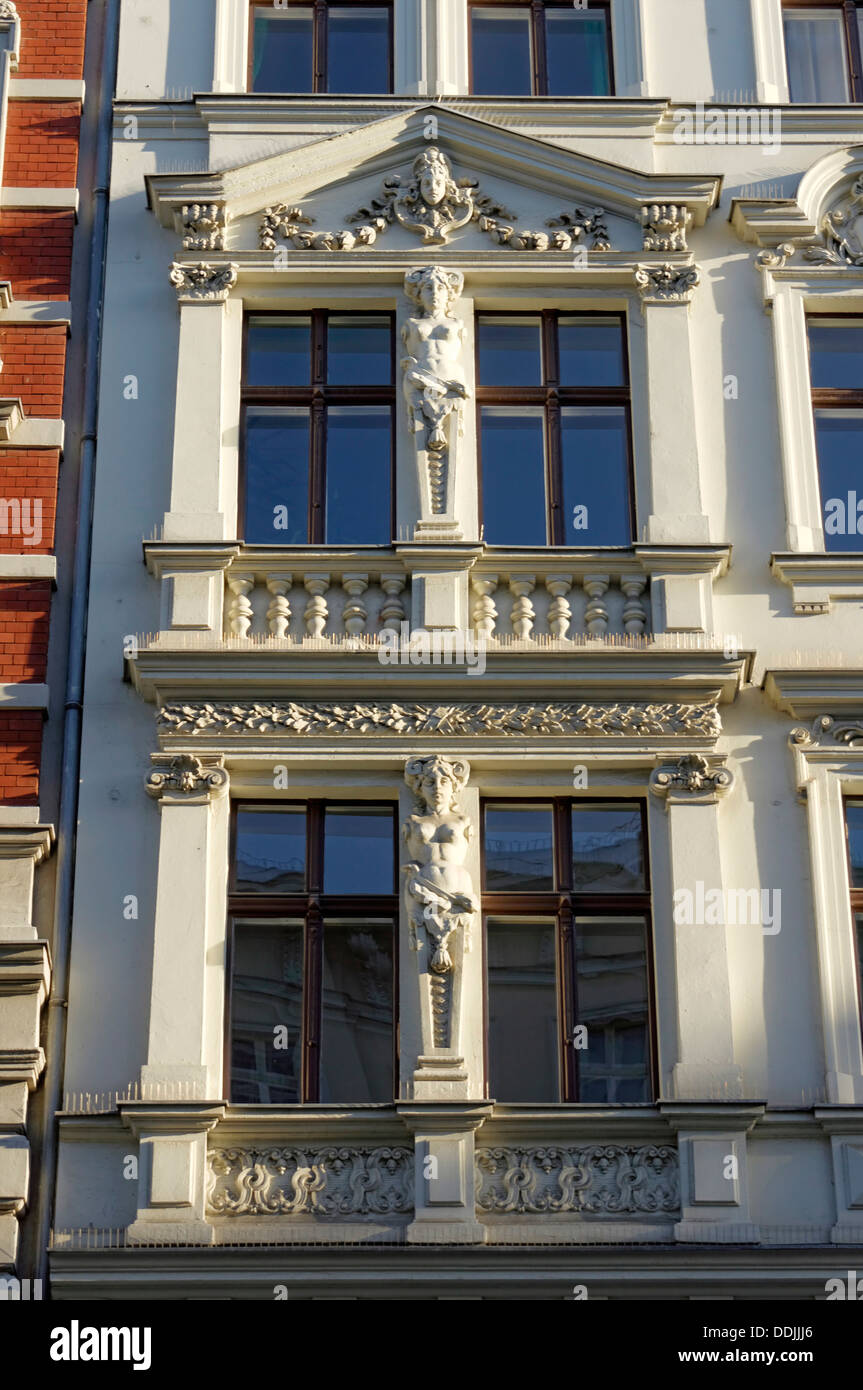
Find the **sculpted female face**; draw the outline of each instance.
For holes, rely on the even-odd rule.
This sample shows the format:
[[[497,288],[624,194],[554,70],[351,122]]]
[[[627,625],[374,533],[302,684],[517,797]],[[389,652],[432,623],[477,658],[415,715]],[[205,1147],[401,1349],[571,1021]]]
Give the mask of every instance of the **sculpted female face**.
[[[448,284],[439,276],[426,278],[422,283],[420,289],[420,301],[424,310],[428,313],[433,315],[445,313],[449,304],[450,293]]]
[[[426,203],[431,206],[437,206],[445,198],[447,183],[447,171],[441,161],[432,157],[423,160],[419,177],[419,185],[422,196]]]
[[[437,815],[446,814],[451,808],[455,793],[455,786],[445,767],[436,761],[429,764],[424,773],[420,788],[421,793],[430,811]]]

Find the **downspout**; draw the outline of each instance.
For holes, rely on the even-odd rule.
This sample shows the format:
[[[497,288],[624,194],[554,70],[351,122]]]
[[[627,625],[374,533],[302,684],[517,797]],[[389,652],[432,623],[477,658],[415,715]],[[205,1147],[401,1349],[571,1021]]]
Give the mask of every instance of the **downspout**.
[[[68,639],[68,656],[58,821],[52,988],[48,1002],[43,1137],[38,1187],[37,1276],[47,1288],[48,1247],[53,1221],[59,1138],[56,1114],[61,1108],[65,1055],[68,981],[73,907],[87,623],[89,600],[102,323],[102,308],[107,240],[108,202],[112,146],[113,100],[116,81],[120,0],[103,0],[96,172],[87,295],[83,417],[83,431],[80,444],[78,501]],[[88,24],[99,0],[90,0]]]

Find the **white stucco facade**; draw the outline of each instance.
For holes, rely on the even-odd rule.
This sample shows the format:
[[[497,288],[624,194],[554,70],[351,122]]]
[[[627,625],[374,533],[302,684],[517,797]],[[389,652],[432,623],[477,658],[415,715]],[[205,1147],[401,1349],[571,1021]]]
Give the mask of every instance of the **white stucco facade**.
[[[789,105],[780,0],[611,0],[616,96],[562,100],[469,96],[467,6],[460,0],[394,0],[394,95],[282,97],[247,93],[247,0],[125,0],[122,10],[106,285],[80,814],[52,1286],[55,1298],[164,1298],[166,1269],[189,1297],[270,1298],[279,1283],[294,1297],[565,1298],[581,1283],[592,1297],[824,1297],[824,1282],[863,1260],[863,1039],[842,798],[863,796],[863,554],[825,549],[807,358],[806,313],[863,313],[863,266],[805,254],[831,248],[824,215],[846,207],[863,162],[858,108]],[[225,1029],[231,802],[282,799],[273,768],[287,768],[288,799],[392,803],[399,825],[412,813],[405,764],[436,754],[470,763],[460,809],[478,831],[483,800],[641,800],[648,828],[657,1080],[650,1104],[499,1104],[487,1083],[482,928],[454,962],[453,1033],[437,1046],[404,904],[399,915],[399,1074],[393,1105],[236,1105],[225,1092]],[[246,545],[240,538],[242,321],[249,312],[377,311],[395,316],[396,340],[416,308],[405,292],[405,272],[429,264],[460,274],[465,403],[448,436],[451,493],[443,510],[427,503],[429,456],[412,427],[397,358],[394,544],[383,547]],[[477,314],[529,310],[624,315],[628,339],[635,533],[626,549],[489,547],[481,534],[474,341]],[[476,198],[512,211],[506,235],[475,217],[430,246],[395,215],[363,245],[354,219],[433,144]],[[381,663],[379,633],[413,627],[486,633],[486,670]],[[675,892],[781,892],[781,925],[674,922]],[[348,1150],[360,1185],[328,1176],[338,1209],[291,1197],[290,1175],[334,1145]],[[707,137],[703,106],[728,116],[738,92],[776,142],[721,143]],[[556,1177],[589,1163],[592,1146],[607,1146],[619,1187],[574,1191]],[[548,224],[602,208],[610,249],[588,231],[555,241]],[[476,835],[464,865],[478,889],[482,872]],[[371,1193],[387,1150],[387,1202]],[[258,1188],[287,1198],[255,1209]]]

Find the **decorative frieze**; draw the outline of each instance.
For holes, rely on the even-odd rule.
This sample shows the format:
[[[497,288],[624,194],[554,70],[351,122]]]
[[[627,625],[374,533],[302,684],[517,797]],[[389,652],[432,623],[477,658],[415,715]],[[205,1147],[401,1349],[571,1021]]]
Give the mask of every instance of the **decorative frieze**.
[[[381,1216],[407,1214],[413,1210],[414,1160],[413,1148],[399,1147],[358,1148],[335,1145],[317,1148],[275,1147],[263,1149],[218,1149],[208,1152],[209,1185],[208,1212],[215,1215],[240,1216],[302,1215],[345,1216]]]
[[[790,732],[789,741],[792,747],[803,749],[828,748],[863,749],[863,719],[836,719],[827,714],[816,718],[811,728],[797,727]]]
[[[656,1145],[626,1146],[615,1144],[597,1144],[574,1148],[551,1146],[477,1148],[476,1155],[478,1209],[489,1213],[540,1214],[673,1214],[680,1210],[678,1156],[676,1148]]]
[[[669,263],[656,267],[638,266],[634,273],[635,282],[643,302],[676,303],[687,302],[691,296],[691,292],[699,283],[699,275],[696,267],[682,268]]]
[[[226,207],[224,203],[195,203],[183,205],[179,219],[183,240],[183,249],[190,251],[223,251],[225,247],[226,224],[227,220]]]
[[[649,782],[650,790],[657,795],[682,794],[696,797],[715,796],[727,793],[733,785],[734,779],[730,770],[724,767],[712,767],[702,755],[689,754],[670,764],[656,768],[651,774]]]
[[[202,262],[191,265],[175,263],[171,267],[170,280],[176,291],[179,302],[224,302],[237,281],[239,267],[235,264],[216,266]]]
[[[687,234],[692,222],[692,215],[688,208],[682,205],[668,204],[653,204],[642,208],[643,248],[646,251],[671,253],[687,251]]]
[[[217,796],[226,793],[229,783],[229,775],[223,767],[213,765],[211,760],[206,765],[194,755],[184,754],[169,758],[154,755],[154,767],[146,778],[145,787],[148,795],[157,799],[169,793],[192,797],[202,794]]]
[[[528,703],[406,702],[299,702],[165,704],[158,711],[157,722],[162,735],[204,736],[215,733],[233,736],[274,734],[307,737],[333,734],[468,737],[482,736],[521,738],[531,736],[634,738],[683,736],[715,739],[721,731],[720,715],[714,705],[672,702],[593,705],[575,702]]]

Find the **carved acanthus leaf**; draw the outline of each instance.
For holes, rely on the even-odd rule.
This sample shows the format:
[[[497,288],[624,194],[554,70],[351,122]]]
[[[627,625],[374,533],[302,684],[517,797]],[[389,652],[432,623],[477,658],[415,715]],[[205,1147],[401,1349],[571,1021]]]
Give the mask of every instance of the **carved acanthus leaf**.
[[[211,1150],[208,1155],[209,1182],[208,1209],[211,1214],[232,1216],[313,1215],[331,1217],[406,1214],[413,1210],[414,1160],[413,1150],[405,1147],[358,1148],[332,1145],[306,1148],[285,1147]]]
[[[863,175],[859,175],[850,191],[823,218],[819,229],[823,238],[823,246],[806,247],[804,254],[808,261],[851,267],[863,267]]]
[[[694,267],[682,268],[667,263],[658,267],[637,266],[634,275],[635,283],[643,299],[667,302],[684,302],[699,282],[698,270]]]
[[[205,765],[194,755],[182,754],[167,760],[162,758],[146,777],[145,786],[148,795],[157,798],[167,793],[174,793],[191,796],[203,794],[218,796],[227,791],[229,780],[228,774],[222,766]]]
[[[199,736],[216,732],[227,735],[266,734],[307,737],[332,734],[467,737],[482,735],[519,738],[536,736],[634,738],[681,736],[716,738],[721,731],[720,715],[713,704],[675,703],[645,703],[594,705],[575,702],[535,703],[397,702],[346,702],[311,702],[165,704],[158,713],[158,724],[164,734]]]
[[[476,1149],[477,1207],[489,1213],[536,1214],[582,1213],[586,1214],[677,1213],[680,1201],[677,1149],[660,1145],[625,1146],[617,1144],[598,1144],[576,1147],[480,1148]]]
[[[181,213],[181,221],[183,237],[183,249],[191,251],[223,251],[225,247],[225,236],[227,220],[226,208],[224,204],[197,204],[183,205]]]
[[[685,205],[665,205],[653,204],[642,208],[643,249],[647,251],[672,253],[687,251],[687,234],[692,222],[692,214]]]
[[[650,790],[662,797],[672,793],[704,796],[723,794],[731,789],[734,780],[731,772],[726,767],[712,767],[702,755],[690,754],[681,758],[675,763],[656,768],[649,779]]]
[[[236,264],[217,266],[201,262],[193,265],[173,263],[170,273],[170,280],[177,292],[179,300],[223,302],[237,281],[239,269]]]

